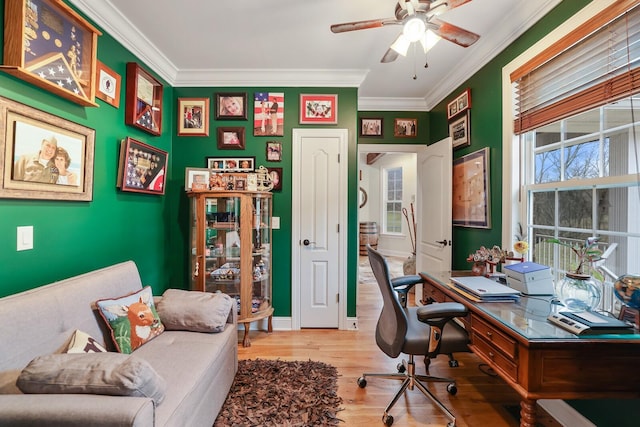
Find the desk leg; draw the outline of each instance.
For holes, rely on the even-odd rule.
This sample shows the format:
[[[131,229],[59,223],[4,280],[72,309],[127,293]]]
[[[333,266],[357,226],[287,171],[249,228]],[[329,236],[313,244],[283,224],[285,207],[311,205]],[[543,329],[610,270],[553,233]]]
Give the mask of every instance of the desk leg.
[[[535,427],[537,419],[536,412],[537,401],[533,399],[523,399],[521,402],[520,423],[520,427]]]

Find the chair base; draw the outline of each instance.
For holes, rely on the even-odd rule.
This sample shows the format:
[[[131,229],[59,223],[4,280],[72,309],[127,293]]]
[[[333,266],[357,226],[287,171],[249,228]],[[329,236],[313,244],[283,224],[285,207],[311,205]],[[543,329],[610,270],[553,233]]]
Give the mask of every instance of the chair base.
[[[385,409],[382,418],[385,425],[390,426],[393,424],[393,417],[388,413],[407,389],[412,390],[416,387],[429,399],[451,420],[447,425],[449,427],[455,427],[456,421],[454,416],[423,383],[436,382],[448,382],[447,391],[454,396],[457,392],[454,378],[438,377],[427,375],[415,375],[415,364],[413,355],[409,355],[409,361],[402,360],[402,365],[398,366],[399,373],[363,373],[361,377],[357,380],[359,387],[363,388],[367,385],[366,377],[372,377],[386,379],[398,380],[402,381],[401,386]],[[401,372],[404,367],[405,371]]]

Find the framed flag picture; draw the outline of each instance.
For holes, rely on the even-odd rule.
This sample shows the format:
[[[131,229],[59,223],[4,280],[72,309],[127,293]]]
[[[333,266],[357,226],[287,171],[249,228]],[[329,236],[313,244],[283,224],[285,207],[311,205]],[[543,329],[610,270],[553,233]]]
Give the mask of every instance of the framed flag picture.
[[[255,92],[254,97],[254,136],[284,136],[284,93],[260,92]]]

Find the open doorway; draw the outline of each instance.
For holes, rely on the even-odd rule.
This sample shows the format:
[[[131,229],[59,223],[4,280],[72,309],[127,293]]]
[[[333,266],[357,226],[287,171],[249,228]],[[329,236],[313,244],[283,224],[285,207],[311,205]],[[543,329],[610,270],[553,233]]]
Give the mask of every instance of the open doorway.
[[[359,144],[358,149],[358,165],[361,193],[359,215],[359,222],[362,233],[377,233],[374,239],[367,235],[359,241],[365,245],[365,240],[376,242],[378,250],[385,255],[405,259],[409,257],[413,249],[412,238],[405,216],[400,216],[400,230],[392,227],[390,232],[386,227],[384,216],[385,208],[386,174],[390,171],[400,169],[402,178],[402,208],[406,208],[410,221],[412,221],[411,206],[416,207],[417,177],[417,153],[425,149],[426,145],[409,144],[405,145],[385,144]],[[360,262],[367,262],[361,250]],[[375,223],[375,230],[371,229]]]

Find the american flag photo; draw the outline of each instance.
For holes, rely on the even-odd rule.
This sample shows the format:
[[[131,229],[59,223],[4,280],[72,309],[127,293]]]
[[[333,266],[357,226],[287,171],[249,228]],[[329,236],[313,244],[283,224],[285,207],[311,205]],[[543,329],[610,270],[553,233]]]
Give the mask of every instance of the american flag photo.
[[[254,95],[254,136],[284,136],[284,93],[256,92]]]

